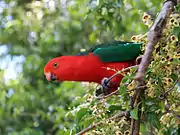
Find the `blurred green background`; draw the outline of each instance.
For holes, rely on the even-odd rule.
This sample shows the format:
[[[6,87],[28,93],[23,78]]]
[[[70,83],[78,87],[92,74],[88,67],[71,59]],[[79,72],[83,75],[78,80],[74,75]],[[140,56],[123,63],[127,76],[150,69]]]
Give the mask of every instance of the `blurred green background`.
[[[143,24],[142,19],[143,13],[146,12],[155,17],[163,3],[163,0],[37,0],[1,0],[0,3],[0,85],[0,135],[45,135],[61,134],[61,132],[70,130],[77,125],[75,123],[76,117],[66,115],[72,108],[82,103],[82,99],[76,97],[82,97],[86,92],[86,88],[82,87],[81,83],[69,82],[61,83],[49,83],[45,78],[43,71],[45,65],[50,59],[61,55],[76,54],[82,49],[87,49],[100,42],[105,42],[115,40],[130,40],[131,36],[147,32],[148,28]]]

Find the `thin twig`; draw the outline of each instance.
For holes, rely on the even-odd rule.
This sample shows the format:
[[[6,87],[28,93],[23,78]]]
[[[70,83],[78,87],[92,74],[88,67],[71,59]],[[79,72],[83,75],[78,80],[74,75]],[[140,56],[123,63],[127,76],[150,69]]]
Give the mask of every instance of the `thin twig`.
[[[180,115],[175,112],[174,110],[170,110],[170,104],[169,104],[167,99],[166,98],[167,104],[165,105],[165,109],[166,111],[163,115],[167,113],[172,113],[179,121],[180,119]]]
[[[103,121],[100,121],[100,122],[93,124],[84,129],[75,135],[82,135],[87,132],[103,124]],[[107,118],[107,122],[109,120],[115,120],[116,119],[124,116],[129,117],[130,113],[129,115],[129,111],[125,111],[123,112],[122,112],[108,119]]]
[[[165,99],[168,93],[173,90],[180,78],[179,76],[175,82],[174,82],[173,86],[169,88],[165,93],[163,90],[163,93],[159,95],[159,99],[161,100]]]
[[[170,110],[171,113],[179,120],[180,120],[180,115],[175,112],[174,110]]]
[[[119,89],[115,91],[105,96],[103,96],[96,99],[105,99],[110,97],[118,93],[120,90]],[[131,90],[126,91],[128,92],[136,90],[146,89],[146,86],[140,86],[135,88]]]
[[[105,99],[112,96],[113,95],[117,94],[120,90],[117,90],[105,96],[99,97],[96,98],[98,99]]]
[[[107,82],[108,82],[118,75],[129,70],[133,68],[138,67],[138,65],[133,65],[135,66],[131,66],[123,69],[117,72],[110,77],[109,77]]]
[[[175,85],[176,85],[180,78],[179,76],[176,81],[175,80],[174,85],[165,92],[165,95],[174,89]]]

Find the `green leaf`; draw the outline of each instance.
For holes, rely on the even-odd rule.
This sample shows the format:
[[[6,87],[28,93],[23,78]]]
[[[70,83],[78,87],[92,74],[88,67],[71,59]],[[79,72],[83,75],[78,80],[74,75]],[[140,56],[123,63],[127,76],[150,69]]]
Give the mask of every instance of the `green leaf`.
[[[160,126],[159,119],[156,113],[148,113],[148,120],[150,124],[151,125],[156,128],[159,128]]]
[[[180,38],[180,28],[179,27],[175,27],[173,30],[173,34],[177,36],[179,40]]]
[[[60,130],[57,132],[57,134],[62,135],[72,135],[69,133],[72,133],[68,130],[66,131]]]
[[[140,123],[140,132],[143,134],[147,134],[147,130],[148,131],[146,123]]]
[[[130,111],[130,115],[131,115],[133,119],[138,120],[138,107]]]
[[[84,115],[85,116],[88,112],[88,108],[82,108],[78,111],[77,116],[77,120],[80,121]]]
[[[118,105],[111,105],[110,107],[109,105],[109,110],[111,113],[115,111],[116,110],[122,110],[122,106]]]
[[[144,104],[147,109],[145,110],[148,112],[154,112],[155,111],[160,107],[158,103],[157,99],[153,98],[148,98],[150,99],[146,99],[146,102],[145,100]]]
[[[125,88],[127,87],[123,85],[129,80],[128,76],[125,76],[122,80],[120,84],[120,92],[123,98],[125,98],[127,88]]]

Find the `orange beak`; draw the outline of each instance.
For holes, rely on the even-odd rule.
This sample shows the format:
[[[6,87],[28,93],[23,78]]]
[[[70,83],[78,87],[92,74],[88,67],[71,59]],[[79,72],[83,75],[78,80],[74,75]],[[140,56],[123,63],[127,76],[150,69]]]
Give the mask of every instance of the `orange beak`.
[[[47,72],[46,74],[45,72],[46,79],[49,81],[57,81],[57,77],[52,73],[51,72]]]
[[[47,80],[50,81],[51,81],[51,73],[49,72],[45,73],[44,73],[46,77]]]
[[[45,75],[47,80],[49,81],[53,81],[57,80],[57,78],[54,74],[50,72],[46,72]]]

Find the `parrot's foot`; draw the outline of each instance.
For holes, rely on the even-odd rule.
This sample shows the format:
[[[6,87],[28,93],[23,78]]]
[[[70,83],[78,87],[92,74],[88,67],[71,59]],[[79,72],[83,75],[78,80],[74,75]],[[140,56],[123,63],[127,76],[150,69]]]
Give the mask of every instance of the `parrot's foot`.
[[[101,82],[101,87],[98,87],[95,91],[95,92],[94,96],[98,98],[100,98],[104,96],[106,96],[117,89],[117,85],[113,82],[112,82],[107,78],[103,78]]]
[[[107,89],[102,86],[98,87],[95,91],[95,92],[94,96],[98,98],[100,98],[109,94],[108,89]]]
[[[101,82],[102,87],[105,89],[109,89],[109,87],[110,83],[109,85],[110,82],[108,78],[103,78]]]

